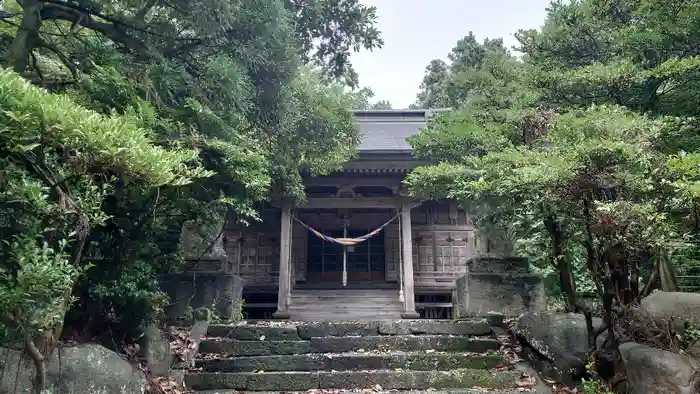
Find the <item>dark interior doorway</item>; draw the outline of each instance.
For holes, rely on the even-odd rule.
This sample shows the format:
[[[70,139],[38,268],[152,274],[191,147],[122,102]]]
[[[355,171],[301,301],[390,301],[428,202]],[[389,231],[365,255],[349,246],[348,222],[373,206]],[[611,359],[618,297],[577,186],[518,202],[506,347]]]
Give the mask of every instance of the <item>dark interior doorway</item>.
[[[385,280],[385,244],[384,233],[380,231],[378,235],[356,245],[347,248],[347,274],[348,282],[379,282]],[[318,237],[312,235],[308,237],[307,282],[342,282],[343,256],[343,246],[323,240]],[[348,230],[348,237],[357,237],[366,234],[369,230]],[[324,234],[334,237],[343,237],[343,230],[337,231],[325,231]]]

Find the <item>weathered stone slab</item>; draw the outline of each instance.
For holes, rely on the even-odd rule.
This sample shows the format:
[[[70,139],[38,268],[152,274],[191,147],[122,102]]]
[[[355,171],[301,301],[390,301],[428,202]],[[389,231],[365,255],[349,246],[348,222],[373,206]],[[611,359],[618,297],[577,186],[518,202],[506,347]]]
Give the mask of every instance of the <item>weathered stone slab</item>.
[[[278,355],[301,354],[310,353],[310,345],[308,341],[242,341],[227,339],[205,339],[200,344],[200,353],[214,353],[227,355],[246,356],[259,356]]]
[[[455,306],[458,318],[475,317],[484,317],[490,312],[499,312],[506,316],[517,316],[523,312],[544,310],[545,304],[545,297],[544,288],[541,278],[537,275],[522,272],[522,267],[518,268],[513,262],[522,260],[508,258],[498,259],[490,258],[489,262],[501,261],[499,269],[513,268],[509,271],[495,272],[477,272],[471,271],[456,280],[456,291]],[[469,263],[476,261],[481,265],[486,265],[483,258],[471,259]]]
[[[470,273],[503,273],[505,272],[517,274],[525,274],[529,272],[529,263],[526,258],[516,257],[489,257],[481,256],[470,259],[467,263],[467,268]]]
[[[200,373],[188,374],[185,378],[186,387],[196,390],[223,389],[250,390],[289,391],[299,391],[318,388],[320,384],[320,377],[318,373],[300,372],[274,372],[270,373]]]
[[[500,348],[500,344],[497,340],[487,339],[475,339],[466,337],[450,336],[424,336],[388,336],[366,337],[333,337],[311,338],[310,343],[311,353],[340,353],[362,351],[383,351],[387,352],[396,351],[425,351],[429,350],[440,351],[469,352],[484,352],[490,350],[496,350]]]
[[[302,354],[300,355],[287,355],[257,356],[226,358],[206,360],[197,360],[196,366],[207,372],[253,372],[261,370],[270,372],[281,371],[314,371],[327,369],[328,361],[328,356],[321,354]]]
[[[292,326],[284,327],[256,325],[227,325],[215,324],[209,326],[207,334],[210,337],[214,337],[227,338],[239,340],[301,340],[296,327]]]
[[[502,390],[494,390],[490,389],[486,390],[468,389],[454,389],[436,390],[431,388],[426,390],[401,390],[400,394],[522,394],[524,391],[515,389],[506,391]],[[226,390],[201,390],[196,392],[199,394],[245,394],[249,393],[262,394],[279,394],[279,391],[256,391],[252,392],[248,391]],[[357,394],[357,389],[337,389],[332,391],[337,394],[348,393]],[[285,391],[285,394],[308,394],[307,390],[303,391]],[[549,391],[536,392],[539,394],[549,394]],[[530,391],[529,392],[534,393],[534,391]]]
[[[403,390],[399,392],[402,394],[522,394],[524,391],[510,390],[506,391],[500,390],[495,390],[459,389],[450,389],[442,390],[428,389],[426,390]],[[262,394],[279,394],[279,391],[257,391],[251,392],[247,391],[227,390],[201,390],[196,392],[199,394],[245,394],[249,393]],[[338,389],[332,391],[337,394],[348,393],[357,394],[357,389]],[[285,391],[285,394],[308,394],[308,391]],[[536,392],[539,394],[550,394],[546,392]]]
[[[369,336],[386,335],[489,335],[491,330],[488,324],[482,320],[473,320],[456,322],[452,321],[418,320],[391,320],[387,321],[359,322],[313,322],[301,324],[297,327],[300,339],[309,339],[315,337]]]
[[[210,308],[214,305],[218,314],[224,319],[237,320],[241,317],[236,315],[239,311],[245,280],[236,275],[220,273],[206,274],[190,272],[166,275],[160,278],[160,286],[168,295],[171,301],[165,309],[166,315],[173,319],[180,319],[186,316],[189,309]]]
[[[495,355],[486,355],[467,353],[416,352],[408,353],[351,353],[327,355],[321,354],[315,354],[276,356],[244,357],[208,360],[199,360],[196,365],[208,372],[252,372],[261,370],[270,372],[277,371],[309,371],[326,370],[330,371],[394,369],[423,370],[479,369],[488,369],[493,368],[503,363],[502,357]]]
[[[501,371],[497,374],[487,370],[479,370],[459,369],[450,371],[412,371],[396,370],[320,372],[281,372],[259,373],[194,373],[187,376],[185,380],[187,386],[195,390],[226,389],[258,391],[280,391],[281,387],[286,391],[342,388],[346,389],[357,388],[373,388],[380,385],[383,390],[434,389],[473,387],[480,387],[494,389],[505,389],[514,387],[520,373],[515,371]]]
[[[309,339],[313,337],[326,337],[333,336],[337,337],[346,336],[374,336],[378,335],[379,322],[315,322],[311,323],[303,323],[298,326],[298,333],[301,339]]]
[[[378,330],[379,334],[386,335],[463,335],[467,336],[488,335],[492,332],[491,327],[487,324],[485,320],[461,321],[455,322],[450,321],[420,320],[403,320],[401,321],[383,322],[379,324]]]

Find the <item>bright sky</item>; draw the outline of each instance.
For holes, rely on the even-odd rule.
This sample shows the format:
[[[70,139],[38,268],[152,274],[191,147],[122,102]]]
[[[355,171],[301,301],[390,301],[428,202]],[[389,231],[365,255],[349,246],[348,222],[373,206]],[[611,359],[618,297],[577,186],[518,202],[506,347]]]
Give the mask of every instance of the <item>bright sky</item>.
[[[385,43],[383,47],[372,52],[364,51],[352,55],[351,60],[359,75],[360,85],[370,87],[375,93],[374,101],[389,100],[395,108],[405,108],[414,101],[426,67],[431,60],[438,58],[447,61],[447,55],[458,40],[472,31],[480,42],[485,38],[502,37],[507,47],[518,44],[513,35],[518,29],[539,28],[544,21],[545,9],[551,0],[360,0],[363,4],[377,7],[379,26]]]

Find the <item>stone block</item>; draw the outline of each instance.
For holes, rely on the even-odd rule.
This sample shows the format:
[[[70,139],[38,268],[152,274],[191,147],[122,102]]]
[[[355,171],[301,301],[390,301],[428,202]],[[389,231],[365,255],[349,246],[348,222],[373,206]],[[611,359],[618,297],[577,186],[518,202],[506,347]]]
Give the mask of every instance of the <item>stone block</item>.
[[[472,338],[459,336],[434,336],[424,335],[422,336],[387,336],[365,337],[333,337],[311,338],[310,345],[313,353],[339,353],[361,351],[382,351],[386,352],[393,351],[443,351],[466,352],[485,352],[491,350],[498,350],[501,346],[497,340]]]
[[[529,273],[529,262],[526,258],[514,257],[497,257],[479,256],[471,259],[466,263],[468,272],[481,273],[501,273],[524,274]]]
[[[485,389],[515,389],[515,383],[522,373],[515,371],[503,371],[496,374],[489,370],[475,369],[458,369],[449,371],[418,371],[394,370],[296,372],[242,373],[195,373],[187,375],[186,380],[187,386],[196,390],[228,389],[246,391],[271,391],[278,392],[283,386],[286,392],[325,389],[351,388],[362,389],[380,387],[384,390],[417,390],[477,387]]]
[[[498,354],[483,355],[470,353],[455,353],[435,352],[429,353],[421,352],[375,353],[354,353],[334,354],[330,356],[323,354],[288,355],[270,356],[259,356],[198,360],[196,364],[197,369],[201,369],[208,372],[253,372],[261,370],[270,372],[279,371],[333,371],[395,369],[422,370],[479,369],[491,369],[503,364],[505,360]]]
[[[263,325],[228,325],[216,324],[209,326],[207,336],[212,337],[227,338],[239,340],[301,340],[296,327],[291,326],[289,327],[267,326]]]
[[[183,225],[181,236],[181,246],[186,260],[198,261],[203,260],[227,260],[227,256],[223,244],[222,223],[206,224],[189,221]]]
[[[240,308],[242,300],[242,292],[245,281],[237,275],[231,274],[205,274],[193,272],[166,275],[161,278],[161,288],[170,296],[170,302],[165,311],[166,315],[172,319],[178,320],[187,316],[189,309],[194,310],[200,308],[213,308],[222,319],[235,321],[240,319]]]
[[[154,325],[149,325],[145,330],[140,342],[140,354],[146,362],[151,373],[156,377],[167,376],[175,362],[175,358],[171,352],[170,346],[170,342],[168,334],[164,332]]]
[[[298,330],[299,334],[302,339],[309,339],[313,337],[344,336],[375,336],[379,334],[378,327],[378,323],[374,322],[329,322],[315,322],[305,323],[298,326]]]
[[[528,273],[526,266],[527,261],[519,258],[487,258],[479,257],[471,260],[467,263],[468,273],[456,280],[456,293],[455,306],[457,318],[476,317],[482,317],[487,316],[489,312],[498,312],[507,317],[513,317],[527,311],[536,311],[543,310],[545,306],[545,298],[544,287],[540,276]]]
[[[309,341],[262,341],[258,340],[252,341],[241,341],[225,339],[204,339],[200,344],[200,353],[215,353],[227,355],[246,356],[265,356],[278,355],[301,354],[311,353]]]

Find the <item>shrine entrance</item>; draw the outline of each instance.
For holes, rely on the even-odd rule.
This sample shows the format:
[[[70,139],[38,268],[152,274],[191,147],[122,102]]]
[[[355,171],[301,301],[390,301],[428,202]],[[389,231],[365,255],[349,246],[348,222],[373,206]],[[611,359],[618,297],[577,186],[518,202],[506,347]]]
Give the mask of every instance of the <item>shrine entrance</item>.
[[[379,234],[365,241],[352,246],[345,246],[325,241],[318,237],[312,236],[308,238],[307,267],[307,282],[329,282],[342,283],[344,254],[343,247],[347,249],[346,262],[348,283],[359,282],[383,282],[385,278],[385,242],[384,233],[380,232]],[[343,230],[329,231],[324,232],[327,236],[336,237],[359,237],[374,229],[348,229],[345,236]]]

